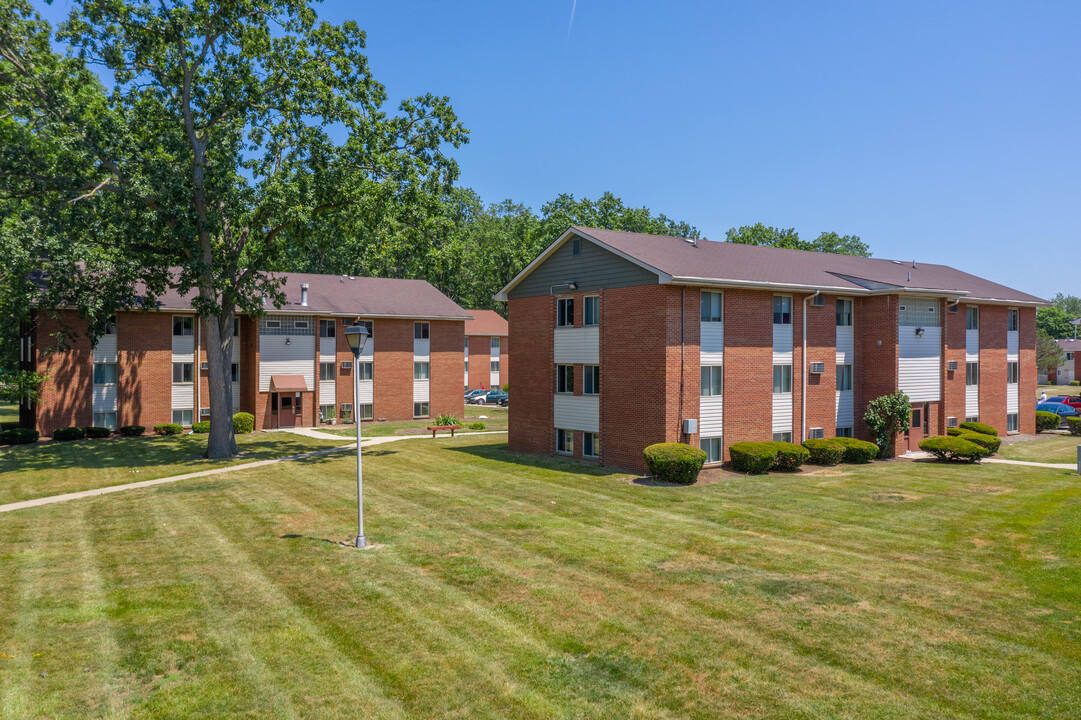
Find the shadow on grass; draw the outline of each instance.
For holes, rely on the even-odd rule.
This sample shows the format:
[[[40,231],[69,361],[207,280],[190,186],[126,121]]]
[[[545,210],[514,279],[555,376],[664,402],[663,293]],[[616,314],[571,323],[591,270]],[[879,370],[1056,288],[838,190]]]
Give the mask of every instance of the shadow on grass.
[[[447,446],[445,450],[463,453],[493,461],[510,463],[531,468],[551,470],[600,477],[629,474],[624,471],[566,458],[517,453],[510,452],[506,442],[484,444]]]

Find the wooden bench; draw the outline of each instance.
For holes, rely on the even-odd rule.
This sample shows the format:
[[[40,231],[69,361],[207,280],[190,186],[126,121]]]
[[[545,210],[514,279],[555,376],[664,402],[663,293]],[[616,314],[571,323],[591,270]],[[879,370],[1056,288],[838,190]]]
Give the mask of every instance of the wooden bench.
[[[449,430],[452,438],[454,435],[454,431],[461,427],[458,425],[453,425],[451,426],[427,426],[427,430],[430,430],[432,433],[432,437],[435,438],[437,431],[442,431]]]

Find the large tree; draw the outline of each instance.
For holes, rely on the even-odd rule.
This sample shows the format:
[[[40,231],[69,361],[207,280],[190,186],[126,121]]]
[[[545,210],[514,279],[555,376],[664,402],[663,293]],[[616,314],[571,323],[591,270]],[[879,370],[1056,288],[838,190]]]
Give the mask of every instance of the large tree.
[[[363,52],[365,35],[354,22],[335,25],[320,21],[308,0],[78,0],[56,37],[25,0],[3,0],[0,21],[0,92],[4,101],[0,123],[0,189],[6,201],[7,235],[29,237],[39,225],[46,230],[28,261],[47,274],[45,307],[63,296],[91,322],[91,335],[118,309],[152,301],[169,286],[190,295],[201,320],[208,358],[211,419],[208,456],[235,455],[230,386],[231,330],[235,312],[261,313],[264,295],[281,304],[280,281],[263,270],[288,265],[292,241],[316,242],[313,232],[335,213],[379,219],[390,208],[408,206],[438,194],[457,177],[457,166],[443,151],[468,139],[445,97],[429,95],[402,100],[393,116],[383,110],[388,93],[371,75]],[[54,39],[70,44],[70,54],[61,57],[51,50]]]
[[[1046,333],[1050,338],[1060,339],[1073,338],[1075,327],[1071,323],[1076,317],[1056,306],[1038,308],[1036,319],[1037,330]]]
[[[1036,335],[1037,342],[1036,347],[1036,357],[1037,367],[1046,371],[1059,366],[1065,359],[1065,354],[1056,341],[1043,330],[1038,328]]]
[[[783,229],[756,223],[755,225],[729,229],[726,233],[727,242],[800,250],[843,254],[870,257],[871,253],[868,245],[861,240],[859,236],[851,235],[842,236],[834,232],[822,232],[813,242],[800,239],[798,232],[793,228]]]

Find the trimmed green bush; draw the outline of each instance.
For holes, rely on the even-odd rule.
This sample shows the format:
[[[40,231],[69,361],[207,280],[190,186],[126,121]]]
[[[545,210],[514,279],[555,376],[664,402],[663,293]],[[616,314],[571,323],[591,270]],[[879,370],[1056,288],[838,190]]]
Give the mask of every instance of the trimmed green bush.
[[[435,418],[434,425],[437,426],[454,426],[460,424],[458,418],[450,414],[445,413],[439,415]]]
[[[879,447],[874,443],[846,437],[835,437],[829,441],[841,445],[844,449],[843,462],[847,464],[864,464],[869,463],[877,457],[879,453]]]
[[[919,448],[934,455],[939,461],[950,462],[975,463],[987,455],[991,454],[988,450],[965,438],[957,436],[933,436],[925,439],[919,443]]]
[[[192,432],[199,434],[205,434],[210,432],[210,420],[193,423],[191,427]]]
[[[248,434],[254,432],[255,419],[253,414],[245,412],[239,412],[233,415],[233,424],[234,434]]]
[[[83,428],[87,438],[107,438],[112,435],[112,431],[108,428],[94,426],[96,427],[87,427]]]
[[[694,483],[706,460],[706,452],[696,447],[680,443],[658,443],[646,447],[643,452],[650,474],[659,480],[672,483],[687,485]]]
[[[502,387],[502,391],[504,392],[508,392],[509,394],[509,382]]]
[[[994,428],[985,424],[977,422],[964,422],[959,425],[960,429],[967,430],[988,435],[997,436],[999,435],[998,431]]]
[[[789,442],[771,441],[777,452],[772,468],[781,471],[789,471],[797,469],[809,458],[810,452],[801,445]]]
[[[1070,435],[1075,436],[1081,436],[1081,418],[1077,417],[1065,418]]]
[[[121,436],[128,437],[138,437],[143,435],[145,431],[145,427],[140,425],[129,425],[118,428],[118,432]]]
[[[1001,445],[1001,439],[997,437],[966,430],[962,430],[958,433],[948,432],[949,435],[959,437],[980,446],[989,451],[989,455],[997,452]]]
[[[183,432],[183,428],[181,425],[173,423],[168,423],[164,424],[159,424],[154,426],[154,432],[158,435],[165,436],[174,435],[178,435]]]
[[[809,451],[809,455],[808,460],[811,464],[831,466],[839,464],[842,460],[846,449],[841,445],[826,439],[808,439],[803,442],[803,446]]]
[[[477,421],[469,425],[469,429],[478,430],[483,430],[487,427],[484,422]]]
[[[12,426],[0,432],[0,443],[12,445],[35,443],[39,438],[39,433],[36,429],[16,427]]]
[[[769,470],[773,465],[777,456],[777,450],[771,442],[742,442],[733,444],[729,449],[732,467],[736,470],[750,474],[760,474]]]
[[[84,439],[86,435],[85,429],[80,427],[65,427],[54,430],[52,434],[52,439],[59,441],[71,441]]]
[[[1036,433],[1057,429],[1061,421],[1059,416],[1054,413],[1043,411],[1036,411]]]
[[[1072,386],[1081,386],[1081,381],[1077,380],[1074,380],[1069,383]]]

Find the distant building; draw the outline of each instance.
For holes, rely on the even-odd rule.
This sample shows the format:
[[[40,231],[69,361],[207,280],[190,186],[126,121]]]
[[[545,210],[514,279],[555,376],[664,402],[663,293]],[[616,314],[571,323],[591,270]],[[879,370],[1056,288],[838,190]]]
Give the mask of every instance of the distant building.
[[[1081,353],[1081,340],[1071,339],[1067,340],[1055,340],[1064,353],[1064,358],[1061,364],[1056,367],[1047,370],[1046,383],[1054,385],[1068,385],[1073,381],[1081,379],[1081,373],[1079,373],[1078,358]]]
[[[475,319],[465,322],[465,391],[482,388],[493,389],[501,388],[508,382],[509,360],[508,321],[493,310],[467,310]]]

